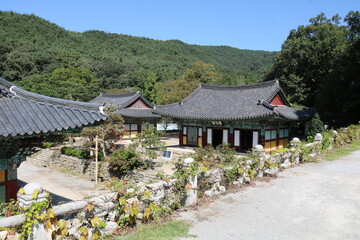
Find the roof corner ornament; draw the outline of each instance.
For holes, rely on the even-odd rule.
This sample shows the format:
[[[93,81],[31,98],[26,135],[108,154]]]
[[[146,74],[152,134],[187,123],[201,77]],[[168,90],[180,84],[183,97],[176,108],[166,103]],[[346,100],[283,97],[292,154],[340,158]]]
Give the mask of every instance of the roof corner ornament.
[[[104,106],[100,106],[99,109],[99,110],[101,114],[105,114],[104,110]]]
[[[179,105],[183,105],[183,102],[181,101],[180,100]]]
[[[264,100],[258,100],[258,105],[263,105]]]
[[[13,87],[12,85],[9,89],[10,93],[14,94],[14,96],[16,96],[16,92],[14,91],[13,90],[14,87],[17,87],[13,85]]]

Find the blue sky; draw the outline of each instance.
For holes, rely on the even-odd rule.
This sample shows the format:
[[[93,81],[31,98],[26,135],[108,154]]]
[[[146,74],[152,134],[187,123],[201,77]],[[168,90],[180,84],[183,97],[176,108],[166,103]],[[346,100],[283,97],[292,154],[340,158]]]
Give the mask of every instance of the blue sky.
[[[68,30],[80,32],[88,30],[102,30],[106,32],[117,33],[146,37],[161,40],[178,39],[186,43],[204,45],[226,45],[242,49],[277,51],[281,49],[281,45],[286,38],[290,30],[300,25],[306,25],[309,19],[323,11],[329,18],[337,13],[343,17],[351,10],[360,10],[360,0],[354,0],[239,0],[100,0],[57,0],[0,0],[0,10],[7,11],[11,10],[20,13],[34,14],[60,26]]]

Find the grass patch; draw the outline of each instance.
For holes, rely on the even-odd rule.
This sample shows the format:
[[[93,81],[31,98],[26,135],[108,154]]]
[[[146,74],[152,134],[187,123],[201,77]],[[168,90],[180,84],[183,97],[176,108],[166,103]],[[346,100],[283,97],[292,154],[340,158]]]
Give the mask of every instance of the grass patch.
[[[66,168],[62,168],[61,170],[60,168],[60,172],[66,174],[72,175],[75,176],[79,176],[79,174],[70,170]]]
[[[354,140],[352,143],[341,148],[329,150],[330,151],[325,154],[325,159],[329,161],[332,161],[341,157],[349,154],[355,151],[360,150],[360,140]]]
[[[169,221],[167,222],[151,224],[147,224],[139,227],[136,231],[121,239],[128,240],[169,240],[176,239],[180,237],[190,237],[192,238],[196,236],[188,234],[189,229],[189,225],[183,221]]]

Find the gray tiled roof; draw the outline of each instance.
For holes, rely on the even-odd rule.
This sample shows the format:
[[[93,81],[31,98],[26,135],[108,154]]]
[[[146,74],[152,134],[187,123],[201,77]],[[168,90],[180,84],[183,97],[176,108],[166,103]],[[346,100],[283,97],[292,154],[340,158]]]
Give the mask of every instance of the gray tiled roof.
[[[120,94],[112,94],[102,93],[98,96],[89,102],[103,104],[105,107],[109,105],[116,107],[115,113],[118,113],[125,117],[140,118],[160,118],[161,116],[152,112],[153,105],[138,92],[132,92],[134,93]],[[140,108],[142,109],[127,108],[138,99],[140,99],[150,108]]]
[[[153,109],[137,109],[128,108],[124,109],[121,109],[117,111],[120,115],[127,117],[140,118],[160,118],[161,116],[157,114],[153,113]]]
[[[281,111],[276,111],[277,107],[271,106],[269,104],[276,94],[280,94],[284,99],[286,104],[289,105],[282,90],[277,80],[247,85],[229,86],[223,86],[202,84],[192,93],[186,98],[180,102],[156,107],[154,111],[160,115],[165,116],[182,119],[217,120],[235,120],[261,118],[269,116],[279,116],[293,120],[295,120],[295,117],[294,110],[288,106],[281,108]],[[303,116],[298,114],[298,120]]]
[[[146,104],[147,104],[149,108],[153,108],[153,105],[149,102],[138,92],[132,92],[134,93],[118,94],[112,94],[102,93],[98,96],[89,102],[93,103],[104,104],[104,106],[111,105],[112,105],[119,108],[125,108],[127,107],[139,98]]]
[[[279,106],[275,108],[275,111],[281,116],[287,119],[294,120],[300,120],[311,119],[314,115],[316,112],[316,110],[312,108],[305,110],[300,110],[296,109],[286,106]]]
[[[37,134],[44,134],[54,132],[60,132],[66,130],[81,129],[81,127],[98,125],[108,117],[100,109],[100,105],[54,98],[33,93],[26,91],[0,77],[0,137],[4,137],[27,136]]]

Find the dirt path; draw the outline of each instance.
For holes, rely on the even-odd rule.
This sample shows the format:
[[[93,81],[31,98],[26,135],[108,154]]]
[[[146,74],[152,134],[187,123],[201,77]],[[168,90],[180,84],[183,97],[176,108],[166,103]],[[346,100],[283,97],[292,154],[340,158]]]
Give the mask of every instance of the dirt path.
[[[181,212],[179,219],[186,220],[193,224],[189,234],[195,234],[200,239],[208,240],[243,239],[249,240],[268,239],[280,240],[297,239],[337,239],[360,239],[360,150],[336,161],[326,161],[306,164],[289,169],[279,174],[278,178],[268,182],[256,182],[257,187],[250,187],[240,192],[223,196],[213,202],[208,206],[196,211]]]
[[[94,186],[94,182],[83,179],[79,177],[73,176],[66,174],[50,169],[42,167],[37,167],[29,164],[24,161],[19,168],[18,173],[19,185],[22,186],[27,183],[34,182],[41,184],[46,191],[48,191],[52,194],[54,202],[75,200],[79,200],[87,197],[99,195],[110,192],[100,185],[95,188]]]

